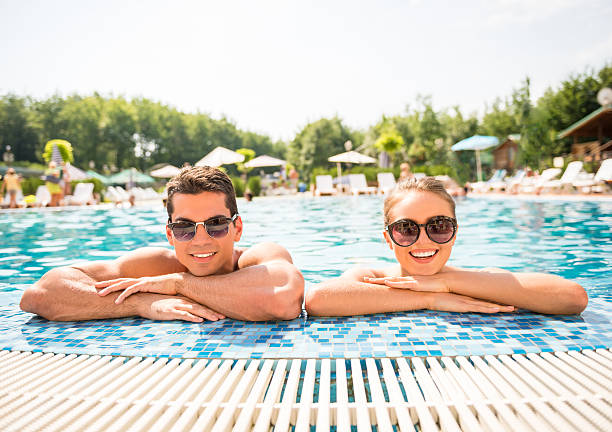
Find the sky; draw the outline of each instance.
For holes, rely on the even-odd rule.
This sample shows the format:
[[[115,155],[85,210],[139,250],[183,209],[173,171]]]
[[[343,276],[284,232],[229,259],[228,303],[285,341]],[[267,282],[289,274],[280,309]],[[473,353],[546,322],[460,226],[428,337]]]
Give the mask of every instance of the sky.
[[[156,1],[62,1],[0,0],[0,94],[12,93],[43,99],[52,95],[87,94],[98,92],[105,96],[144,97],[167,104],[185,112],[203,112],[214,118],[227,117],[242,129],[269,135],[274,139],[291,140],[308,122],[337,115],[348,127],[365,130],[386,115],[405,114],[407,106],[415,107],[418,95],[431,96],[436,111],[459,105],[463,113],[480,115],[498,97],[508,97],[529,75],[534,99],[572,74],[600,68],[612,59],[612,1],[592,0],[333,1]]]

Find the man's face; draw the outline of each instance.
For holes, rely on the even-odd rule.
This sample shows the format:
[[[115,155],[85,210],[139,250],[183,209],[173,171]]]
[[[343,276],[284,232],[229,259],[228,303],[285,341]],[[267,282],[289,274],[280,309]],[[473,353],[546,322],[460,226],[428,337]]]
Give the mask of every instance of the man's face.
[[[189,241],[180,241],[175,238],[168,226],[166,228],[166,233],[169,243],[174,247],[176,256],[180,263],[186,267],[190,273],[196,276],[203,276],[228,273],[234,270],[233,253],[234,242],[239,241],[242,231],[242,222],[239,216],[234,223],[230,223],[227,235],[215,238],[211,237],[202,225],[198,225],[195,236]],[[178,193],[173,196],[173,202],[174,210],[172,215],[172,222],[186,221],[191,222],[202,222],[215,217],[231,217],[230,211],[225,204],[225,194],[218,192],[202,192],[198,194],[184,194]]]

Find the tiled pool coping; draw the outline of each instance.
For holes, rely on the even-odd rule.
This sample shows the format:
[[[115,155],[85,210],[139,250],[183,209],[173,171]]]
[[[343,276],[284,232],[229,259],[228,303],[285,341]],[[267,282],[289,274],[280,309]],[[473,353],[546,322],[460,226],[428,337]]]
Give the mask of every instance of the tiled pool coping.
[[[522,311],[517,313],[489,315],[423,311],[334,318],[308,318],[304,316],[291,321],[248,323],[229,319],[199,324],[175,321],[167,322],[136,318],[74,322],[51,322],[34,315],[20,311],[15,301],[0,307],[0,349],[41,352],[182,358],[349,358],[517,354],[605,348],[612,347],[612,301],[605,296],[592,299],[586,311],[582,315],[562,316],[541,315]]]

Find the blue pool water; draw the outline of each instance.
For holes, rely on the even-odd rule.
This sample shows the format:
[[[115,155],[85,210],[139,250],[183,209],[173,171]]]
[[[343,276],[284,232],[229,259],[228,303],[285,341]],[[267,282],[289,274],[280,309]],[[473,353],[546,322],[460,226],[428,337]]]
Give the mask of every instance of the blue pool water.
[[[268,357],[350,357],[424,355],[493,354],[611,347],[612,312],[612,201],[573,201],[530,199],[469,198],[458,202],[459,231],[450,264],[462,267],[500,267],[515,271],[537,271],[553,273],[580,282],[589,291],[590,305],[581,316],[547,316],[525,312],[500,315],[463,314],[422,311],[344,318],[300,318],[287,322],[250,323],[228,320],[211,323],[155,322],[137,318],[76,323],[54,323],[20,311],[17,306],[22,290],[51,268],[91,260],[112,259],[131,249],[143,246],[167,246],[163,228],[166,216],[163,208],[51,210],[0,213],[0,315],[0,348],[59,352],[211,358]],[[308,288],[355,265],[384,266],[394,262],[392,254],[382,240],[382,197],[344,197],[292,198],[239,201],[239,209],[246,224],[241,245],[246,246],[263,241],[275,241],[287,247],[306,278]]]

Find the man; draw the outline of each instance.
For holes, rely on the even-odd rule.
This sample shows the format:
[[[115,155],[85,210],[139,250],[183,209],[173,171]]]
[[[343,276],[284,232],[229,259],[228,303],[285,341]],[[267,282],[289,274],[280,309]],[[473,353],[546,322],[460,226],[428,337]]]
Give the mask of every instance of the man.
[[[81,320],[124,317],[136,315],[151,319],[162,320],[180,319],[193,322],[214,321],[227,317],[244,320],[292,319],[300,315],[304,288],[303,276],[292,263],[291,256],[282,246],[272,243],[262,243],[247,249],[233,247],[242,235],[243,223],[238,214],[234,190],[230,178],[218,169],[207,167],[186,167],[168,183],[167,209],[169,218],[165,233],[174,250],[153,247],[137,249],[113,261],[103,261],[53,269],[24,292],[20,305],[22,310],[35,313],[51,320]]]

